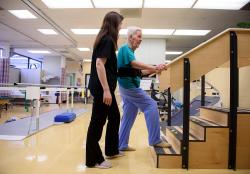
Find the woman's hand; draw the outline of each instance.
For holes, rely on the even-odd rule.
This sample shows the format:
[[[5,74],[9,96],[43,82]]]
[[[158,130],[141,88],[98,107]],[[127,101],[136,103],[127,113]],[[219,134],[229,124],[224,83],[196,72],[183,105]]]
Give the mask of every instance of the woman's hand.
[[[109,89],[105,89],[107,90],[104,90],[103,95],[103,103],[109,106],[111,105],[112,101],[112,97]]]

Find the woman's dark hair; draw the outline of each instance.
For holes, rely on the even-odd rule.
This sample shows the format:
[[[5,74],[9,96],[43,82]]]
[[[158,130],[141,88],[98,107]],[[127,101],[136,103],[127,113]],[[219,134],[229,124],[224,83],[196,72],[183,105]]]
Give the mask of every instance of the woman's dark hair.
[[[94,50],[99,43],[103,37],[107,35],[111,37],[113,41],[116,50],[117,48],[117,43],[119,31],[119,25],[122,21],[123,20],[123,16],[116,12],[112,11],[108,13],[104,17],[102,25],[98,34],[95,41],[94,46]]]

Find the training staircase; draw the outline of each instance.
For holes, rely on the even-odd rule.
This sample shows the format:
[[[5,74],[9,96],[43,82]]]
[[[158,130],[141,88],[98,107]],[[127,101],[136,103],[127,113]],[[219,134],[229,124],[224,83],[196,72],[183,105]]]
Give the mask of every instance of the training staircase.
[[[171,144],[171,148],[166,148],[152,147],[151,150],[154,161],[157,168],[182,168],[186,169],[190,168],[197,169],[250,169],[250,136],[246,136],[250,131],[250,109],[240,109],[238,106],[238,85],[238,67],[250,66],[250,30],[244,29],[228,29],[176,59],[168,65],[168,69],[161,74],[160,79],[160,90],[169,88],[171,91],[175,91],[182,87],[184,92],[183,95],[184,110],[183,115],[183,126],[166,126],[166,124],[161,124],[161,135],[163,139]],[[219,66],[230,66],[230,107],[226,108],[206,107],[204,106],[200,108],[200,116],[190,116],[189,105],[190,107],[190,82],[198,78]]]
[[[229,136],[229,110],[227,109],[208,107],[202,107],[200,110],[200,116],[190,116],[189,127],[189,168],[200,169],[224,169],[228,168]],[[182,161],[181,148],[183,133],[183,126],[165,126],[165,123],[161,128],[162,139],[170,143],[173,146],[169,149],[165,148],[153,147],[151,149],[155,164],[157,168],[182,168]],[[236,167],[239,169],[246,169],[250,167],[250,137],[246,135],[250,130],[250,110],[238,109],[237,140],[237,150]]]

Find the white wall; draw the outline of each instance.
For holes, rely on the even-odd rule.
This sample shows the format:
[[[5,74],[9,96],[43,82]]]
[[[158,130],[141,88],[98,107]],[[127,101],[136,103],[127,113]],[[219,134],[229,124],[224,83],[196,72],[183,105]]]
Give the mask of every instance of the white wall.
[[[66,61],[66,73],[75,73],[76,77],[75,75],[75,81],[77,84],[77,79],[79,78],[81,79],[81,83],[83,87],[84,85],[84,72],[81,72],[80,69],[80,62],[78,61]]]
[[[220,92],[223,104],[225,107],[229,107],[230,103],[230,85],[229,68],[216,68],[216,69],[210,72],[206,75],[206,81],[207,81],[214,85]],[[249,87],[250,89],[250,80],[249,76],[250,72],[250,66],[246,66],[248,67],[243,67],[239,69],[239,107],[246,108],[250,108],[250,92]]]
[[[241,68],[240,67],[239,74],[239,106],[243,108],[250,108],[250,76],[249,78],[250,72],[250,66],[245,67]]]
[[[213,85],[215,88],[219,90],[220,96],[222,101],[223,107],[229,107],[230,105],[230,81],[229,68],[216,68],[208,73],[207,75],[206,73],[206,81]],[[250,108],[250,80],[249,76],[250,72],[250,66],[246,66],[248,67],[243,67],[239,69],[239,107],[244,108]],[[183,96],[183,89],[180,89],[172,94],[176,99],[182,102]],[[198,95],[200,95],[200,91],[198,90],[194,90],[196,89],[191,87],[193,86],[191,84],[190,91],[190,98],[191,100]]]
[[[21,83],[25,83],[40,84],[41,82],[41,69],[21,69]]]
[[[147,64],[153,64],[153,65],[165,63],[165,55],[166,43],[165,39],[143,39],[141,44],[139,48],[136,50],[135,51],[135,55],[137,60]]]
[[[19,83],[20,81],[20,69],[10,67],[9,72],[9,83]]]
[[[53,57],[44,57],[43,62],[43,70],[47,73],[48,73],[52,75],[58,76],[60,79],[61,75],[61,58],[60,56],[57,56]]]

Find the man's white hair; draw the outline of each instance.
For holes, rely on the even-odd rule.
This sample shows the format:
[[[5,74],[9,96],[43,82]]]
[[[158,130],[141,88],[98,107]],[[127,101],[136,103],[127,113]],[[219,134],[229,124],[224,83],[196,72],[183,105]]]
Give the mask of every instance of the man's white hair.
[[[135,26],[131,26],[127,28],[127,38],[131,38],[129,37],[132,36],[138,31],[142,31],[143,30],[139,27]]]

